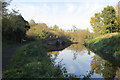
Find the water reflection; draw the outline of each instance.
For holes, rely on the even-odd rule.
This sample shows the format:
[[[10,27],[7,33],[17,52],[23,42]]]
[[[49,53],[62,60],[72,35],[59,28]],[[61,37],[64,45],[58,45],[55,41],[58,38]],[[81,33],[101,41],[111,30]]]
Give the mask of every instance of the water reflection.
[[[72,44],[73,43],[68,43],[70,44],[66,44],[60,45],[61,44],[52,45],[50,46],[49,51],[49,52],[53,52],[54,53],[53,51],[62,51],[63,50]]]
[[[78,52],[82,51],[86,49],[87,48],[83,47],[85,46],[80,43],[76,44],[74,44],[69,47],[68,48],[68,49],[73,50],[77,52]]]
[[[111,77],[111,79],[120,78],[120,62],[119,64],[120,61],[120,60],[119,60],[114,57],[112,56],[114,55],[109,55],[108,53],[109,56],[106,55],[102,53],[97,54],[99,53],[95,53],[100,56],[95,56],[97,55],[93,56],[93,60],[91,62],[91,67],[95,72],[96,74],[100,74],[105,78],[107,79],[105,80],[109,80]]]
[[[48,53],[52,55],[52,59],[56,60],[55,61],[55,65],[57,65],[60,61],[63,66],[64,67],[65,67],[67,71],[67,75],[71,75],[75,77],[79,77],[82,78],[86,77],[85,78],[88,77],[92,76],[91,72],[92,72],[90,65],[90,63],[92,59],[91,57],[95,54],[91,53],[90,55],[86,54],[89,52],[83,47],[81,47],[81,51],[75,51],[74,49],[76,48],[73,49],[72,50],[71,46],[73,47],[72,45],[67,48],[61,51],[56,51],[50,52]],[[78,47],[82,45],[80,45],[76,47],[78,49],[79,49]],[[95,76],[98,77],[98,75]],[[76,44],[72,44],[74,45]]]
[[[62,66],[66,68],[67,72],[67,74],[72,75],[75,77],[80,78],[88,79],[93,78],[105,78],[109,80],[109,78],[113,79],[114,78],[120,78],[120,58],[117,57],[113,55],[100,53],[94,53],[90,51],[91,50],[85,48],[82,44],[74,44],[65,49],[61,51],[56,51],[50,52],[48,53],[52,55],[52,57],[50,58],[54,59],[55,65],[58,65],[56,64],[61,63]]]

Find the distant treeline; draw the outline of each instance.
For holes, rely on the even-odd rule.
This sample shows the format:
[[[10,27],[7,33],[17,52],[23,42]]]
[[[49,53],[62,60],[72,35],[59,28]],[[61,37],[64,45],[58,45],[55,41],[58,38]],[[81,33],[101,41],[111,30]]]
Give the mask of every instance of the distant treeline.
[[[30,40],[43,39],[51,37],[49,36],[53,37],[57,37],[56,38],[60,37],[70,39],[73,41],[83,41],[83,40],[79,38],[88,38],[89,36],[89,38],[91,37],[87,34],[91,33],[87,30],[83,30],[72,28],[74,29],[70,32],[66,32],[59,28],[59,26],[55,25],[51,27],[49,27],[44,23],[37,23],[32,19],[28,22],[25,20],[19,12],[14,10],[10,11],[6,8],[10,3],[10,1],[6,2],[1,2],[2,4],[2,14],[3,12],[2,19],[2,30],[3,42],[4,40],[9,41],[16,42],[20,42],[25,39]]]
[[[87,29],[82,29],[84,30],[80,29],[76,29],[78,28],[71,30],[73,31],[67,32],[66,31],[66,35],[70,37],[71,41],[75,41],[83,43],[87,41],[88,40],[93,38],[93,34]]]
[[[66,31],[65,31],[59,28],[59,26],[55,25],[53,27],[49,27],[44,23],[35,23],[35,21],[34,20],[30,20],[29,23],[31,26],[29,30],[27,32],[27,36],[30,37],[32,38],[30,39],[42,39],[49,38],[51,35],[53,38],[57,36],[57,39],[59,37],[66,38],[72,41],[77,41],[83,43],[87,40],[90,39],[94,38],[93,37],[93,33],[89,33],[91,32],[87,29],[82,29],[84,30],[80,29],[79,29],[75,26],[72,27],[74,28],[68,31],[70,32]]]
[[[55,25],[51,27],[49,27],[44,23],[36,23],[33,19],[28,22],[26,21],[18,11],[12,10],[11,12],[6,9],[8,8],[6,8],[9,4],[11,2],[7,1],[9,2],[1,2],[2,4],[2,32],[3,40],[7,40],[16,42],[20,42],[24,39],[30,40],[43,39],[51,37],[49,36],[56,37],[57,35],[57,38],[60,37],[66,38],[71,40],[72,41],[77,41],[83,43],[90,39],[95,38],[93,37],[102,34],[117,32],[120,32],[120,14],[119,16],[118,11],[119,9],[117,4],[115,8],[112,6],[108,6],[103,9],[102,12],[98,13],[94,13],[96,14],[92,17],[91,18],[90,22],[93,29],[94,33],[92,33],[87,29],[82,30],[77,28],[76,26],[73,26],[73,29],[68,32],[66,32],[63,30],[58,27],[60,26]]]
[[[61,37],[68,38],[64,35],[64,31],[62,29],[58,29],[60,28],[56,25],[52,26],[54,27],[49,27],[44,23],[35,23],[35,21],[34,20],[30,20],[29,23],[31,27],[30,28],[26,33],[28,38],[29,37],[31,39],[41,39],[50,38],[51,35],[51,38],[55,38],[58,37],[56,38]]]
[[[25,39],[30,40],[43,39],[47,38],[51,36],[54,37],[58,36],[59,37],[65,37],[63,33],[64,31],[60,29],[59,28],[57,25],[52,26],[54,27],[48,28],[48,26],[44,23],[35,23],[35,21],[34,20],[30,20],[29,22],[25,20],[19,12],[14,10],[14,9],[11,11],[10,11],[6,8],[10,3],[10,1],[6,1],[8,2],[1,2],[2,4],[2,35],[3,41],[21,42],[21,41]]]

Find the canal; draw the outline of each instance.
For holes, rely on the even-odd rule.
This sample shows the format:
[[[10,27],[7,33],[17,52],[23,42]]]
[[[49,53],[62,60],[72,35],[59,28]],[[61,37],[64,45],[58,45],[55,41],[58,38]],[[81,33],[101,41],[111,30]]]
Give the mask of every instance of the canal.
[[[54,65],[60,65],[58,64],[62,65],[62,68],[65,68],[67,72],[66,71],[65,75],[67,74],[68,76],[68,74],[73,76],[77,78],[87,78],[85,77],[90,78],[116,78],[120,76],[120,65],[116,62],[120,61],[119,59],[114,60],[109,58],[111,56],[107,56],[109,57],[104,59],[103,57],[105,57],[104,54],[101,53],[102,57],[95,53],[85,48],[84,45],[80,44],[73,44],[63,50],[59,51],[57,51],[49,52],[50,56],[51,54],[51,59],[54,60]]]

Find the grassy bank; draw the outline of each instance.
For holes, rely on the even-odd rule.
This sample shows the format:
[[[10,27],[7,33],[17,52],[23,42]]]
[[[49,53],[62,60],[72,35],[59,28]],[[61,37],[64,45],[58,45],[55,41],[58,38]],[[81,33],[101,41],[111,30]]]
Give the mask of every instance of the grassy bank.
[[[50,44],[49,46],[46,44],[44,43],[43,45],[42,41],[37,41],[30,43],[23,46],[17,50],[16,54],[11,61],[11,63],[7,69],[3,72],[3,78],[45,78],[49,77],[47,78],[53,77],[51,78],[55,77],[59,78],[60,77],[65,77],[63,76],[64,72],[62,72],[66,70],[60,66],[62,65],[53,65],[54,61],[50,59],[50,55],[47,54],[50,47]]]
[[[116,56],[119,55],[120,55],[120,33],[108,33],[110,34],[102,35],[100,36],[85,43],[85,46],[92,50],[92,51],[97,53],[98,52],[111,54]]]

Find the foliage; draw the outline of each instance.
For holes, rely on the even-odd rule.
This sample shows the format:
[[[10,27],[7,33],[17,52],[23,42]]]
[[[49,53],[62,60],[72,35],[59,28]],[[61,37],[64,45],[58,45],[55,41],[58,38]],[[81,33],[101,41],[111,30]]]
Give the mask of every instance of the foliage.
[[[85,46],[95,53],[97,55],[93,56],[93,59],[91,63],[91,68],[96,72],[94,73],[100,74],[107,80],[117,78],[119,78],[119,67],[120,63],[119,65],[120,59],[120,41],[119,37],[120,39],[120,34],[118,33],[111,33],[103,35],[102,35],[85,43]]]
[[[120,28],[120,16],[119,11],[120,13],[120,9],[117,4],[115,7],[116,16],[117,20],[117,24],[119,25]]]
[[[2,3],[2,8],[1,6],[2,9],[0,9],[1,10],[2,10],[2,15],[2,16],[6,16],[8,13],[7,14],[8,9],[5,8],[9,5],[10,5],[11,0],[6,0],[8,1],[3,0],[5,1],[0,1],[1,5]]]
[[[29,25],[32,26],[36,25],[35,21],[32,19],[29,21]]]
[[[78,44],[74,44],[69,47],[68,48],[68,49],[78,51],[76,52],[80,52],[84,50],[85,50],[85,48],[83,44],[79,43]]]
[[[43,43],[40,41],[35,41],[37,42],[33,42],[29,44],[25,45],[18,50],[17,51],[16,55],[14,57],[11,62],[11,63],[7,69],[2,73],[4,73],[3,78],[24,78],[22,77],[27,78],[46,78],[46,77],[50,78],[53,77],[51,78],[58,77],[56,78],[63,77],[64,77],[62,71],[65,71],[65,69],[60,66],[62,65],[53,65],[54,62],[50,59],[50,55],[47,54],[48,51],[47,51],[50,46],[49,47],[45,44],[41,44]]]
[[[97,56],[93,56],[93,60],[91,62],[91,67],[95,72],[96,73],[102,75],[106,80],[113,79],[114,80],[116,78],[120,78],[119,70],[119,66],[116,64],[115,63],[117,62],[112,62],[112,63],[106,60],[102,59],[102,57]],[[104,55],[104,54],[103,53],[103,55]]]
[[[92,39],[92,36],[88,29],[81,30],[79,29],[75,29],[77,30],[73,30],[72,32],[67,32],[64,34],[68,36],[72,39],[70,40],[74,42],[75,41],[82,43],[86,42],[87,40]]]
[[[120,28],[118,23],[117,25],[117,20],[119,19],[117,19],[115,14],[116,14],[114,7],[110,6],[108,6],[104,8],[101,13],[95,13],[94,17],[93,18],[92,16],[90,21],[92,28],[93,26],[93,31],[98,34],[112,33],[115,32],[120,32]]]
[[[53,30],[59,30],[59,27],[56,25],[54,25],[53,28]]]
[[[24,38],[26,34],[26,32],[29,28],[28,22],[24,20],[24,19],[21,15],[17,15],[9,14],[8,16],[4,17],[3,16],[2,23],[2,28],[3,38],[8,39],[6,40],[11,40],[20,42],[22,38]]]
[[[9,2],[3,2],[3,7],[2,8],[3,12],[2,19],[2,33],[3,39],[4,39],[17,42],[21,42],[22,39],[25,38],[26,34],[26,32],[29,28],[29,25],[27,21],[25,20],[24,19],[18,12],[14,10],[10,13],[8,13],[6,7],[8,3]]]
[[[26,34],[28,35],[26,36],[36,39],[41,39],[50,38],[48,37],[52,36],[52,38],[56,38],[56,36],[63,38],[68,38],[67,35],[63,34],[66,33],[60,29],[59,28],[59,27],[55,25],[53,28],[48,28],[48,26],[44,23],[36,23],[36,25],[35,25],[28,30]]]
[[[103,35],[91,40],[85,43],[87,44],[85,44],[86,46],[87,47],[91,49],[96,52],[102,52],[107,54],[108,53],[112,55],[115,55],[117,53],[119,56],[120,52],[119,54],[120,49],[120,45],[117,43],[120,43],[120,39],[118,38],[120,38],[120,34],[116,33],[112,34],[114,33],[109,34],[111,33],[107,34],[103,36]]]
[[[28,38],[29,37],[35,39],[42,39],[49,38],[47,37],[51,34],[48,32],[48,28],[46,24],[44,23],[40,23],[38,24],[37,24],[32,27],[26,32]]]

